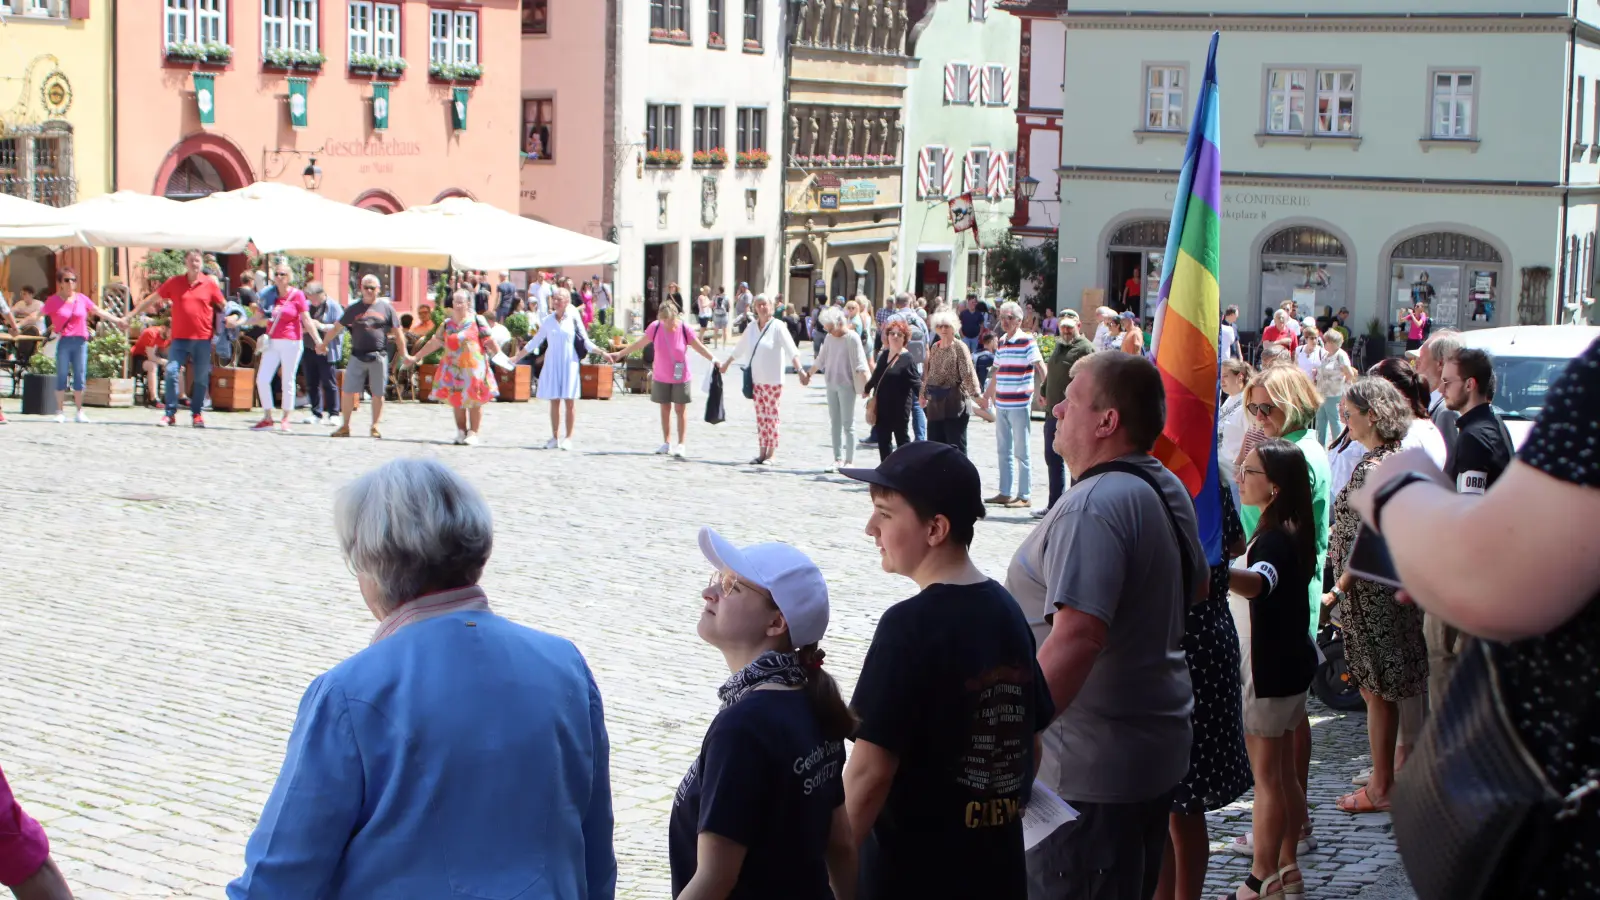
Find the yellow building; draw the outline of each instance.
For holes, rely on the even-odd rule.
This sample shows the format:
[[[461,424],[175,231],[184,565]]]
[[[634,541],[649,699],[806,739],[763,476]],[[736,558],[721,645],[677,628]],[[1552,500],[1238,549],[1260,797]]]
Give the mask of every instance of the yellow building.
[[[112,145],[113,0],[0,0],[0,192],[60,207],[111,191],[114,179]],[[15,248],[0,263],[0,288],[10,297],[24,285],[39,289],[51,288],[55,264],[71,265],[80,271],[79,290],[96,297],[108,274],[98,255],[93,249],[75,249],[53,254],[42,248]]]

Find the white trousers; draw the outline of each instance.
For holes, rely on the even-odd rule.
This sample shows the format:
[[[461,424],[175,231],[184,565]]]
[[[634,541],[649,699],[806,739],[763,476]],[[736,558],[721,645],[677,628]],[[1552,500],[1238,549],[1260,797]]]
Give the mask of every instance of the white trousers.
[[[274,375],[281,368],[283,374],[282,381],[283,404],[280,408],[292,413],[296,396],[296,377],[299,364],[304,348],[303,342],[298,339],[272,339],[258,362],[257,385],[262,408],[268,415],[276,406],[273,401],[272,384]]]

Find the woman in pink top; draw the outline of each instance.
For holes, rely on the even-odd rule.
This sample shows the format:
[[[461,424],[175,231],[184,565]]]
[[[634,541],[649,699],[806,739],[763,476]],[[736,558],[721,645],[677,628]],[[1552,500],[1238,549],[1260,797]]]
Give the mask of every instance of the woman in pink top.
[[[1402,314],[1400,323],[1406,327],[1406,343],[1408,351],[1420,349],[1426,336],[1429,323],[1429,318],[1426,312],[1426,304],[1421,301],[1417,301],[1411,310]],[[1424,273],[1423,279],[1420,283],[1426,285],[1426,273]]]
[[[663,455],[668,454],[681,458],[685,456],[686,408],[690,400],[690,370],[687,357],[690,348],[708,360],[714,358],[693,329],[682,318],[675,302],[667,300],[660,303],[657,321],[649,326],[643,336],[622,350],[607,355],[614,364],[649,344],[654,344],[655,349],[652,367],[652,401],[659,405],[663,441],[655,453]],[[678,442],[674,448],[670,441],[670,415],[676,411]]]
[[[322,354],[325,350],[320,331],[309,313],[309,302],[304,293],[292,285],[292,272],[286,263],[280,262],[274,266],[273,280],[278,297],[270,316],[256,316],[250,324],[267,325],[266,348],[258,357],[257,385],[264,416],[252,429],[257,431],[274,430],[287,432],[296,394],[296,375],[304,347],[303,335],[313,335],[315,353]],[[274,424],[272,386],[274,375],[282,371],[282,419]]]
[[[38,312],[20,321],[17,326],[24,329],[43,316],[48,316],[53,330],[58,337],[56,352],[57,423],[65,423],[65,396],[70,376],[77,411],[75,421],[86,424],[89,420],[82,407],[87,365],[87,344],[90,336],[88,321],[92,315],[126,328],[124,320],[105,312],[88,297],[76,291],[77,275],[71,267],[60,267],[57,274],[57,292],[49,297]]]

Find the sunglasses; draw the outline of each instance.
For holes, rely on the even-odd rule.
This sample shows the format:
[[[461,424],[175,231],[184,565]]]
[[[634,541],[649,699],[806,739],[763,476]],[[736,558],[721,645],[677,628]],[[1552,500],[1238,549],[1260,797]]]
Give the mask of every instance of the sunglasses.
[[[1277,409],[1276,404],[1268,403],[1263,404],[1247,404],[1246,408],[1248,412],[1257,417],[1264,418],[1269,417],[1271,413]]]
[[[76,283],[77,279],[74,277],[64,277],[57,280],[61,283]]]
[[[363,291],[375,291],[380,290],[378,286],[363,285],[362,288]]]

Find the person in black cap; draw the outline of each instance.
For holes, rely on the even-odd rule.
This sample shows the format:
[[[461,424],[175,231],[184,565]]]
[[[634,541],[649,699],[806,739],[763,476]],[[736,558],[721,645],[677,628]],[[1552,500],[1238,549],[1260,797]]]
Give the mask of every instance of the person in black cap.
[[[968,553],[976,521],[984,516],[979,473],[966,456],[947,444],[916,441],[898,449],[873,469],[843,469],[842,474],[870,485],[874,510],[865,530],[877,543],[884,570],[913,579],[922,592],[889,608],[880,619],[850,704],[861,721],[845,773],[846,806],[855,840],[862,841],[860,897],[981,897],[1022,899],[1028,896],[1021,814],[1037,767],[1039,735],[1055,714],[1027,622],[1010,593],[975,567]]]

